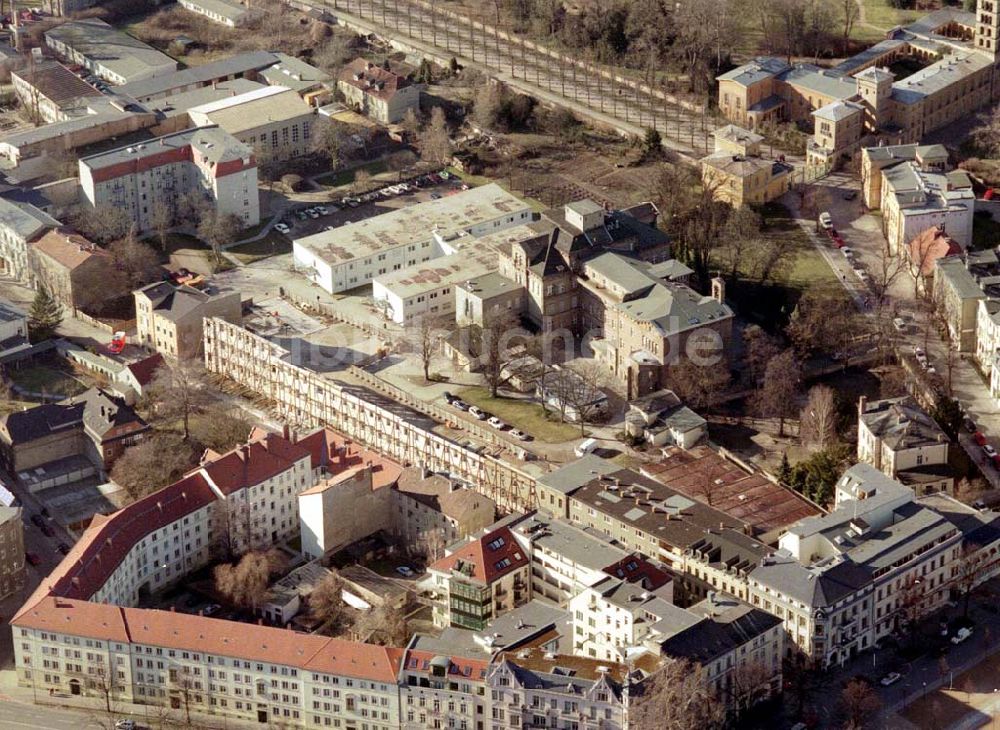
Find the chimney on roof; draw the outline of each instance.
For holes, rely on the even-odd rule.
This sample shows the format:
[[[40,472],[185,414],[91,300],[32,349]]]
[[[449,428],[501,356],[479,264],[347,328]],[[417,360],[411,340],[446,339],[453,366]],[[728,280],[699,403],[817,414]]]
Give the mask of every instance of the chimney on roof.
[[[285,423],[282,428],[282,436],[286,441],[290,440],[290,431],[289,427],[287,423]]]
[[[859,415],[865,413],[867,406],[867,396],[861,395],[859,398],[859,405],[858,407],[859,411]]]

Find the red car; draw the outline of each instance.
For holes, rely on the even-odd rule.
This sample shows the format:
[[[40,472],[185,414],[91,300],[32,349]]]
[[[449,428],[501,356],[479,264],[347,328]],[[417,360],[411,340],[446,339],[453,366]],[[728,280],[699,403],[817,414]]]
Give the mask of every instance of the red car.
[[[832,241],[834,246],[838,249],[841,249],[845,247],[845,243],[843,239],[838,235],[834,236]]]
[[[119,354],[124,350],[126,343],[126,333],[122,331],[115,331],[111,341],[107,348],[110,353],[115,354]]]
[[[26,552],[25,555],[26,560],[32,565],[35,566],[40,565],[41,561],[40,557],[36,554],[31,552]]]
[[[986,437],[982,432],[978,431],[973,434],[974,441],[977,445],[982,446],[986,444]]]

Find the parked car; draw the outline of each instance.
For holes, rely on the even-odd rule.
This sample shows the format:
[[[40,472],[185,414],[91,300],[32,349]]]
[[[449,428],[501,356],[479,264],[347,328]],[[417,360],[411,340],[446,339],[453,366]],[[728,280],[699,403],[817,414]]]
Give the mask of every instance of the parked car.
[[[984,434],[980,431],[976,431],[973,435],[973,439],[976,444],[982,446],[986,444],[986,438]]]
[[[394,569],[399,574],[405,577],[413,577],[416,573],[408,566],[399,566]]]
[[[32,552],[25,552],[25,558],[29,564],[33,566],[37,566],[41,564],[41,559],[36,553]]]
[[[221,610],[221,605],[212,603],[206,606],[203,610],[203,614],[206,616],[213,616]]]
[[[60,542],[57,547],[57,549],[61,554],[66,555],[70,551],[70,547],[64,542]]]
[[[996,450],[991,444],[985,444],[982,448],[983,452],[991,459],[998,454]]]
[[[901,317],[897,317],[892,320],[893,327],[900,332],[905,332],[907,328],[907,324],[905,320]]]
[[[849,201],[856,199],[858,192],[857,190],[849,190],[842,195],[843,199]]]
[[[444,398],[447,403],[451,404],[455,401],[460,399],[453,394],[447,391],[442,394]]]
[[[470,415],[474,416],[477,420],[486,420],[490,416],[484,411],[476,406],[471,406],[469,410]]]
[[[40,527],[41,532],[48,537],[52,537],[55,535],[54,531],[50,525],[44,522]]]
[[[973,502],[971,506],[975,509],[980,510],[985,510],[987,507],[986,503],[980,499],[978,499]]]
[[[125,718],[117,720],[114,725],[115,730],[136,730],[136,724],[134,720]]]
[[[839,235],[832,237],[832,242],[835,247],[839,249],[843,249],[846,245],[843,239]]]
[[[450,405],[459,410],[464,411],[469,411],[471,407],[470,405],[459,399],[450,402]]]
[[[972,636],[973,632],[972,628],[961,628],[951,639],[951,643],[955,645],[960,644],[965,641]]]
[[[521,441],[527,441],[531,438],[529,435],[523,432],[518,429],[513,429],[508,433],[513,437]]]
[[[30,519],[33,524],[40,527],[44,524],[44,519],[38,514],[34,514],[36,515],[32,515]]]
[[[971,433],[975,433],[977,429],[977,425],[971,417],[967,416],[963,420],[963,427]]]
[[[854,250],[849,247],[845,246],[841,248],[841,252],[845,257],[850,258],[854,256]]]
[[[315,210],[321,215],[328,215],[329,211],[327,207],[322,205],[316,205]]]
[[[895,683],[901,679],[901,675],[897,672],[891,672],[880,679],[880,685],[888,687]]]
[[[277,223],[274,227],[278,232],[282,234],[286,234],[286,235],[290,233],[290,227],[282,223]]]
[[[832,218],[829,212],[822,212],[819,216],[818,220],[820,225],[823,229],[828,229],[833,228]]]
[[[498,429],[502,429],[506,427],[506,424],[502,420],[495,416],[488,418],[488,424],[492,427]]]
[[[437,200],[441,198],[442,197],[440,193],[434,192],[430,194],[430,198],[433,200]]]

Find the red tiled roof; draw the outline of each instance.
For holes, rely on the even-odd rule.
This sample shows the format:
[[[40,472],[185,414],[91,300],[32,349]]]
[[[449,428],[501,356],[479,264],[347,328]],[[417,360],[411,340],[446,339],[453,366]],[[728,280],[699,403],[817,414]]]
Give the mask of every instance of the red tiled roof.
[[[644,582],[644,586],[649,590],[655,590],[673,579],[670,573],[660,569],[639,555],[631,555],[603,569],[603,572],[631,583]]]
[[[204,465],[202,469],[223,494],[227,495],[244,488],[259,484],[289,469],[294,462],[309,456],[309,452],[304,448],[287,440],[277,434],[268,434],[259,440],[245,444]]]
[[[26,628],[63,633],[84,637],[126,643],[130,641],[122,607],[113,605],[45,595],[35,602],[30,602],[11,620],[11,624]]]
[[[451,655],[447,657],[450,662],[447,673],[449,677],[462,676],[474,682],[483,682],[489,665],[489,660],[475,659],[458,655]],[[441,655],[430,651],[422,650],[407,650],[400,671],[421,672],[430,672],[430,661]]]
[[[432,570],[447,572],[461,569],[471,578],[483,583],[491,583],[497,579],[528,564],[529,560],[509,529],[504,527],[493,531],[478,539],[474,539],[464,545],[455,552],[440,559],[428,567]],[[470,567],[472,572],[467,572]]]
[[[311,457],[311,465],[314,470],[325,465],[330,473],[337,474],[351,468],[370,464],[373,468],[373,490],[395,483],[402,472],[402,467],[395,462],[382,456],[376,452],[365,449],[339,433],[330,429],[321,429],[298,440],[295,445],[308,451]]]
[[[370,63],[363,58],[358,58],[353,61],[343,68],[338,76],[339,80],[361,89],[366,93],[385,100],[391,99],[396,92],[410,85],[409,81],[405,78],[374,64]]]
[[[127,366],[127,367],[134,377],[137,383],[142,386],[148,384],[152,379],[155,372],[163,362],[163,356],[159,353],[155,353],[143,359],[132,363]]]
[[[100,257],[110,262],[110,254],[79,234],[65,229],[57,229],[48,232],[31,245],[71,271],[94,257]]]
[[[213,502],[217,497],[200,474],[194,473],[183,479],[129,505],[108,516],[96,515],[78,542],[73,546],[68,554],[42,582],[24,606],[28,607],[50,593],[66,598],[88,600],[105,583],[133,546],[151,532],[166,526],[192,512]]]
[[[937,226],[931,226],[918,234],[907,245],[907,251],[911,264],[920,266],[920,274],[925,277],[933,275],[937,260],[943,257],[962,253],[961,246],[942,229]]]

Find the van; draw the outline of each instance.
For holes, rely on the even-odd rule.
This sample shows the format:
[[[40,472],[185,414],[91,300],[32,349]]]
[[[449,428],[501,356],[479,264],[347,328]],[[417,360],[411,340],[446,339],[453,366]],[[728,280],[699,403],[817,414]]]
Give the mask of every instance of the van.
[[[593,438],[587,438],[575,447],[575,455],[580,458],[595,451],[597,447],[597,440]]]

